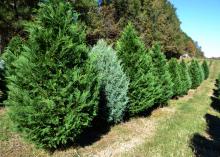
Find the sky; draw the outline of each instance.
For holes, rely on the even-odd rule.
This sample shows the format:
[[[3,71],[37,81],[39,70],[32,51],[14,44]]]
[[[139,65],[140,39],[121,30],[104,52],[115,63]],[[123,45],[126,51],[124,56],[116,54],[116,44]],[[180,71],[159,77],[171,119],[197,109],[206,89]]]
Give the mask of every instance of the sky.
[[[170,0],[177,10],[177,14],[181,22],[181,26],[182,30],[188,34],[193,40],[198,41],[199,44],[204,52],[206,57],[220,57],[220,0]]]

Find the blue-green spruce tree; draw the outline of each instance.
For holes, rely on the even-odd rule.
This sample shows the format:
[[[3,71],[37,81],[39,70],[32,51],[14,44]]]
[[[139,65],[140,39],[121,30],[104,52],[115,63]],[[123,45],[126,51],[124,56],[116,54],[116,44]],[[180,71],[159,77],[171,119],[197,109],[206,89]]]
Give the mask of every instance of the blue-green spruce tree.
[[[100,114],[102,114],[98,116],[105,118],[108,122],[114,123],[117,123],[123,120],[123,117],[125,112],[127,108],[128,98],[127,93],[128,95],[128,89],[129,81],[121,66],[121,62],[118,58],[115,51],[112,47],[107,45],[107,44],[104,40],[100,40],[92,49],[90,54],[91,62],[94,66],[97,71],[98,71],[99,77],[101,84],[101,96],[100,100],[106,100],[106,102],[104,101],[100,101]]]

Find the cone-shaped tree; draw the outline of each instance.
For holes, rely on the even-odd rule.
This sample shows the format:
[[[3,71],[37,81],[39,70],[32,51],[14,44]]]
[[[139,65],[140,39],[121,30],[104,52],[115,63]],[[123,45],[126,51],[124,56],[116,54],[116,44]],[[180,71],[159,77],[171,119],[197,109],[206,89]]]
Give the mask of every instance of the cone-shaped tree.
[[[189,71],[192,83],[192,89],[195,89],[196,88],[200,85],[201,81],[201,72],[198,61],[196,60],[192,60],[190,65],[189,67]]]
[[[171,78],[173,83],[173,95],[174,97],[182,95],[183,91],[182,80],[181,81],[180,69],[181,71],[180,66],[177,60],[178,59],[173,58],[169,61],[169,66],[168,66],[170,74],[171,74]]]
[[[121,64],[121,61],[119,61],[116,55],[116,53],[112,47],[107,45],[107,44],[104,40],[100,40],[92,49],[90,54],[91,62],[97,70],[98,72],[101,84],[101,89],[102,91],[100,100],[106,100],[106,102],[104,101],[100,101],[100,108],[99,117],[105,118],[108,122],[118,123],[118,122],[122,121],[128,101],[128,97],[127,95],[129,82],[127,77],[123,71]]]
[[[167,103],[167,102],[173,95],[173,84],[172,82],[170,72],[169,74],[168,64],[166,59],[164,53],[162,53],[159,45],[157,44],[153,46],[149,53],[151,56],[153,64],[155,75],[157,76],[155,82],[156,80],[157,85],[160,85],[161,92],[159,96],[158,94],[158,99],[154,101],[156,101],[156,103],[161,103],[159,104]]]
[[[204,70],[202,66],[203,65],[198,63],[199,68],[200,72],[200,85],[205,79],[205,75]]]
[[[180,69],[181,67],[180,73],[182,82],[183,92],[182,94],[187,94],[188,90],[190,89],[192,84],[189,72],[188,67],[186,64],[184,60],[182,60],[180,64]]]
[[[135,115],[143,112],[147,110],[148,108],[153,106],[157,97],[159,89],[158,86],[155,81],[155,77],[153,71],[152,60],[150,56],[146,52],[144,44],[138,36],[137,33],[133,27],[132,24],[128,24],[125,28],[120,38],[117,43],[116,47],[119,57],[122,61],[122,64],[126,72],[127,76],[131,77],[130,78],[129,95],[129,111],[130,115]]]
[[[26,25],[27,32],[29,33],[27,43],[22,45],[22,51],[17,59],[13,63],[16,70],[8,77],[9,85],[9,96],[5,103],[9,108],[9,114],[17,129],[27,138],[32,141],[40,147],[54,148],[69,141],[74,141],[90,123],[96,115],[98,103],[99,88],[96,75],[92,67],[88,63],[88,50],[85,44],[85,34],[83,30],[77,22],[77,14],[73,13],[70,4],[59,0],[50,0],[41,4],[36,17],[33,22]]]
[[[202,64],[202,65],[204,72],[205,78],[206,80],[209,76],[209,68],[206,60],[204,60]]]

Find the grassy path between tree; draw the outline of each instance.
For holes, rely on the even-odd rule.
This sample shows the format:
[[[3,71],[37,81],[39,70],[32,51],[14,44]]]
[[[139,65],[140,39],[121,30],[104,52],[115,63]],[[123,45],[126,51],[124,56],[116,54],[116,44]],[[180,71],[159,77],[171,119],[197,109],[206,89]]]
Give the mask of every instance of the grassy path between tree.
[[[112,156],[119,157],[117,156],[157,157],[186,157],[195,156],[191,146],[192,146],[191,142],[197,134],[212,139],[206,132],[207,125],[206,120],[204,117],[207,113],[215,116],[220,117],[220,113],[209,107],[213,100],[211,98],[213,92],[215,80],[220,70],[220,61],[212,61],[210,78],[202,83],[202,84],[198,89],[189,91],[188,95],[177,100],[171,100],[168,107],[160,108],[153,111],[151,115],[147,117],[135,118],[132,119],[127,122],[108,128],[97,136],[97,133],[91,134],[93,138],[92,143],[84,143],[77,147],[71,147],[53,152],[52,154],[42,150],[36,149],[33,145],[23,141],[18,135],[10,131],[11,124],[5,113],[5,109],[0,109],[0,156],[2,157],[20,156],[24,157],[29,156],[43,156],[41,157],[50,156],[62,157],[83,156],[93,156],[100,157],[98,156],[108,157]]]

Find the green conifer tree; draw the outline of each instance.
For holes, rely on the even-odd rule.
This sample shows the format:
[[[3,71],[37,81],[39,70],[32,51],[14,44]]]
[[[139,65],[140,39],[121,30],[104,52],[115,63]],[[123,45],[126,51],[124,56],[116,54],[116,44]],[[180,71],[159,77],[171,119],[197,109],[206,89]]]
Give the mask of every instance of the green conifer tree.
[[[1,57],[4,60],[5,64],[6,76],[8,75],[12,75],[14,73],[15,69],[14,63],[13,62],[18,59],[19,56],[22,51],[22,43],[24,42],[21,37],[17,36],[16,36],[12,38],[9,43]]]
[[[100,108],[101,108],[99,113],[101,114],[100,117],[104,118],[109,122],[117,123],[123,120],[123,118],[125,111],[127,107],[128,99],[127,92],[128,94],[128,88],[129,82],[127,77],[123,71],[121,64],[121,62],[116,55],[116,53],[112,47],[107,45],[107,44],[104,40],[100,40],[92,49],[90,55],[91,61],[97,70],[101,81],[101,86],[102,92],[101,96],[103,96],[104,97],[100,99],[102,100],[106,100],[106,102],[101,101]]]
[[[189,68],[190,75],[192,82],[192,89],[194,89],[198,87],[200,85],[201,81],[201,73],[198,61],[196,60],[192,60],[190,65]]]
[[[204,70],[205,80],[209,77],[209,68],[206,60],[204,60],[202,64],[203,70]]]
[[[130,77],[129,96],[129,111],[130,115],[136,115],[143,112],[147,110],[148,108],[153,106],[157,97],[159,89],[157,83],[156,85],[155,79],[156,79],[154,75],[152,63],[152,59],[146,52],[144,44],[138,36],[132,24],[128,24],[125,28],[120,38],[117,43],[116,47],[119,57],[122,61],[122,63],[128,77],[129,76]]]
[[[149,54],[151,55],[154,68],[155,75],[157,76],[156,80],[155,80],[158,86],[160,85],[161,92],[159,96],[158,94],[158,100],[157,98],[156,103],[163,104],[167,103],[168,100],[173,96],[173,92],[172,87],[173,89],[173,84],[171,78],[171,76],[169,72],[167,60],[165,57],[164,53],[162,53],[159,45],[157,44],[153,46]]]
[[[9,114],[17,129],[24,136],[35,143],[39,147],[55,148],[70,141],[75,141],[86,127],[88,127],[95,116],[97,112],[99,88],[96,75],[92,66],[88,65],[88,49],[85,43],[85,33],[82,28],[77,22],[77,14],[72,12],[71,4],[58,0],[50,0],[41,4],[36,17],[33,22],[26,25],[26,29],[28,33],[28,39],[26,44],[22,44],[22,50],[18,58],[13,63],[15,69],[8,78],[9,96],[5,103],[9,108]],[[9,62],[6,58],[6,63]]]
[[[184,60],[182,60],[180,64],[181,71],[180,69],[180,71],[182,83],[183,89],[183,93],[181,94],[187,94],[188,90],[190,89],[192,84],[188,68]]]
[[[204,70],[202,64],[200,64],[198,63],[199,68],[200,72],[200,83],[202,83],[205,79],[205,75]]]
[[[181,96],[183,92],[183,88],[182,83],[180,71],[180,69],[181,71],[180,66],[177,60],[178,59],[173,58],[169,61],[169,73],[170,71],[172,81],[174,85],[173,86],[173,95],[174,97],[179,96]]]

